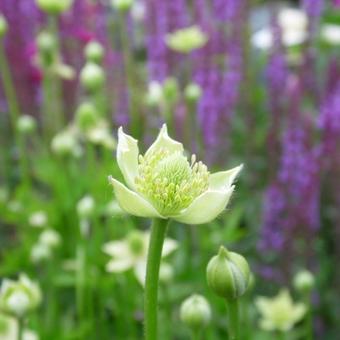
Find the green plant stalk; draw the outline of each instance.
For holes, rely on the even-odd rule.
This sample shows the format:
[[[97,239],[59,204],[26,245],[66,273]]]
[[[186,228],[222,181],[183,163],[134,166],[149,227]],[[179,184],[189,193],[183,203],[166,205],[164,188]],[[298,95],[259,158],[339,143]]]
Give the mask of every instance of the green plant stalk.
[[[238,299],[233,299],[235,300],[227,301],[227,302],[229,313],[229,331],[230,339],[233,340],[239,340],[239,303]]]
[[[133,58],[130,49],[129,43],[130,39],[128,35],[127,26],[125,21],[127,16],[123,13],[118,13],[118,22],[120,34],[121,47],[123,52],[123,56],[125,73],[127,81],[129,101],[129,109],[130,127],[131,133],[138,137],[140,137],[141,128],[140,124],[141,122],[139,118],[137,93],[136,84],[135,72],[136,68],[134,67]]]
[[[17,335],[17,339],[19,340],[23,340],[24,323],[24,321],[23,317],[19,317],[17,320],[18,324]]]
[[[20,112],[12,78],[10,71],[9,64],[5,53],[4,48],[3,40],[0,40],[0,69],[2,77],[3,84],[4,90],[8,103],[10,114],[10,118],[11,126],[15,135],[17,135],[16,130],[16,122],[19,116]]]
[[[146,340],[158,340],[157,331],[157,314],[158,292],[159,272],[163,245],[168,224],[168,220],[154,218],[152,224],[147,260],[146,277],[145,285],[144,306],[144,332]]]
[[[191,339],[194,340],[199,340],[201,337],[200,338],[201,330],[202,329],[198,328],[196,329],[191,329]]]
[[[310,292],[306,292],[305,295],[305,302],[307,309],[306,321],[305,325],[306,331],[306,340],[313,340],[313,321],[312,312],[311,299]]]

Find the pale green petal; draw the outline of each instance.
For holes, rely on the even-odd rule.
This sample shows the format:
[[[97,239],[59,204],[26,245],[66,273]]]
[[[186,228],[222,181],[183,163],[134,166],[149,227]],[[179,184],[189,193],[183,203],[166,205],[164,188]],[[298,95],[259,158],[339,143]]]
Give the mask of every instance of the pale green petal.
[[[128,245],[126,241],[111,241],[106,243],[105,243],[102,248],[103,252],[110,256],[115,257],[122,257],[129,256],[130,253]]]
[[[162,257],[166,257],[167,256],[175,250],[176,250],[178,246],[178,242],[172,239],[168,238],[166,238],[163,245],[162,253]]]
[[[155,152],[155,150],[160,149],[164,149],[170,151],[171,153],[176,152],[183,152],[183,145],[180,143],[172,139],[168,136],[167,128],[166,124],[163,124],[163,125],[156,140],[155,141],[149,148],[145,154],[145,158],[146,157],[151,153]]]
[[[152,205],[141,196],[127,188],[127,187],[118,181],[111,177],[110,176],[109,181],[113,185],[116,198],[121,208],[130,214],[141,217],[145,217],[154,218],[154,217],[163,218]]]
[[[144,287],[145,285],[146,267],[146,261],[141,260],[136,263],[135,264],[133,269],[134,271],[134,273],[139,283]]]
[[[267,319],[261,319],[259,323],[259,327],[264,330],[268,331],[272,331],[276,329],[276,327],[272,322],[271,320]]]
[[[233,183],[236,177],[242,169],[243,165],[242,164],[232,169],[215,173],[209,176],[209,189],[214,190],[222,190],[226,188],[226,187],[230,187]]]
[[[228,203],[232,193],[234,189],[234,185],[232,187],[226,190],[222,191],[215,191],[209,190],[205,192],[198,197],[193,201],[189,207],[182,211],[182,213],[176,216],[171,217],[180,222],[187,224],[200,224],[207,223],[211,221],[217,217],[226,207]]]
[[[271,305],[272,307],[272,302],[270,299],[263,297],[257,297],[255,300],[255,305],[261,314],[266,317],[267,316],[271,314],[271,309],[272,311]]]
[[[302,303],[296,303],[294,307],[292,319],[296,322],[300,321],[302,319],[306,312],[306,308],[304,304]]]
[[[109,272],[122,272],[127,270],[133,267],[134,264],[131,258],[120,258],[118,259],[113,259],[108,262],[106,266],[106,271]]]
[[[138,156],[139,152],[138,147],[138,141],[130,136],[124,133],[121,126],[118,131],[117,159],[117,162],[126,182],[130,188],[135,189],[135,179],[138,173]]]

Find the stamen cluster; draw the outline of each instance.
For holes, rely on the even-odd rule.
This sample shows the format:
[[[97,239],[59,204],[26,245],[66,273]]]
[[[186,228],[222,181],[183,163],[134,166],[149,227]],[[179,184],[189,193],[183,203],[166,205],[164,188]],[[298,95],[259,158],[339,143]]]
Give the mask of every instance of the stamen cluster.
[[[144,196],[151,201],[160,213],[164,216],[168,216],[175,215],[190,205],[193,200],[208,189],[208,183],[209,173],[206,166],[201,162],[196,162],[195,154],[191,157],[191,165],[185,156],[180,152],[173,152],[161,148],[143,156],[139,155],[138,175],[135,180],[137,190]]]

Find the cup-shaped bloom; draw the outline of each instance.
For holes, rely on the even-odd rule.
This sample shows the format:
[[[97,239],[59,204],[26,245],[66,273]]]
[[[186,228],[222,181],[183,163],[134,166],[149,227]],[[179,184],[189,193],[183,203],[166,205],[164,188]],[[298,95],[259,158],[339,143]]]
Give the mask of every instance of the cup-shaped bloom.
[[[299,291],[303,293],[306,292],[310,292],[313,288],[315,284],[315,279],[313,275],[310,271],[306,270],[302,270],[297,273],[294,278],[293,283],[295,288]]]
[[[0,16],[0,38],[1,38],[6,34],[8,27],[8,26],[7,22],[5,18],[1,13]]]
[[[124,133],[121,127],[118,133],[117,161],[128,187],[110,176],[109,181],[113,186],[116,197],[122,209],[133,215],[142,217],[172,219],[187,224],[200,224],[207,223],[213,220],[225,209],[234,189],[233,182],[242,167],[242,165],[227,171],[218,172],[210,175],[205,165],[201,162],[197,162],[193,155],[190,163],[185,155],[182,144],[172,139],[168,135],[166,125],[163,125],[156,140],[149,148],[143,156],[139,154],[137,141]]]
[[[129,233],[124,240],[115,241],[111,241],[103,245],[103,251],[108,255],[112,257],[105,267],[108,272],[122,272],[133,269],[135,275],[140,284],[144,285],[146,270],[147,255],[150,238],[150,231],[142,232],[137,230]],[[176,249],[178,245],[176,241],[169,238],[165,238],[162,253],[162,258],[166,257]]]
[[[272,331],[289,331],[294,325],[296,323],[302,319],[306,312],[306,306],[302,303],[298,303],[294,304],[290,295],[287,289],[282,289],[277,296],[272,298],[260,297],[256,298],[255,304],[262,316],[262,318],[260,321],[260,326],[263,330]]]
[[[192,329],[200,329],[206,326],[210,322],[211,316],[211,311],[210,306],[207,300],[203,296],[195,294],[186,299],[182,304],[180,310],[180,318],[182,322]]]
[[[165,40],[166,43],[169,48],[177,52],[184,53],[189,53],[196,49],[200,48],[204,46],[208,40],[208,36],[197,26],[193,26],[181,29],[180,29],[172,33],[166,35]]]
[[[8,314],[12,315],[16,317],[23,317],[27,313],[37,308],[41,301],[41,292],[39,286],[35,283],[30,280],[26,275],[20,275],[18,282],[6,279],[3,280],[0,291],[0,310]]]
[[[68,10],[71,6],[73,2],[73,0],[36,0],[37,5],[41,10],[50,14],[59,14],[64,12]]]
[[[238,298],[244,294],[249,286],[250,276],[250,272],[248,264],[244,257],[234,252],[230,252],[221,245],[218,255],[214,256],[209,262],[207,268],[207,282],[211,289],[218,295],[230,301]]]

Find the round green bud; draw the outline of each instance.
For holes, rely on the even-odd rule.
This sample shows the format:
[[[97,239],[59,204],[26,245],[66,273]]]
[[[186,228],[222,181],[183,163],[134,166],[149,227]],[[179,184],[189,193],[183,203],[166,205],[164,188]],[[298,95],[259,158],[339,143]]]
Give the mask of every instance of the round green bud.
[[[240,255],[229,251],[221,245],[218,255],[214,256],[209,262],[207,268],[207,281],[210,288],[218,295],[228,300],[233,300],[238,298],[244,294],[249,286],[250,274],[250,270],[247,261]]]
[[[23,115],[19,117],[16,124],[18,132],[19,132],[23,134],[29,134],[33,133],[36,129],[37,125],[36,121],[32,116],[28,115]]]
[[[293,282],[294,286],[298,291],[303,292],[308,292],[312,290],[315,284],[315,279],[313,275],[310,271],[306,270],[302,270],[295,275]]]
[[[76,111],[75,115],[77,124],[81,130],[85,131],[95,126],[98,120],[98,113],[96,107],[90,102],[85,102],[81,104],[80,105]]]
[[[0,16],[0,38],[2,38],[6,33],[8,29],[8,25],[6,20],[4,16],[1,13]]]
[[[41,10],[46,12],[50,14],[60,14],[68,10],[71,6],[73,2],[73,0],[36,0],[37,5]]]
[[[184,92],[185,98],[189,103],[196,103],[200,98],[202,94],[202,90],[200,86],[198,84],[192,83],[186,87]]]
[[[121,12],[126,12],[130,10],[134,2],[134,0],[112,0],[112,4],[113,8],[114,8]]]
[[[163,84],[163,94],[165,101],[166,101],[170,103],[176,103],[177,99],[178,101],[179,90],[178,83],[176,79],[171,77],[165,80]]]
[[[206,326],[209,322],[211,318],[211,311],[210,306],[207,300],[203,296],[199,295],[192,295],[183,302],[180,308],[180,318],[183,323],[187,326],[192,329],[200,329]]]
[[[50,66],[54,62],[56,47],[56,40],[54,36],[50,33],[46,31],[43,31],[38,34],[36,41],[40,56],[40,61],[42,64],[42,66]]]
[[[85,51],[84,51],[86,59],[91,62],[98,63],[98,64],[102,62],[104,54],[104,49],[102,45],[99,42],[95,41],[90,41],[85,47]]]
[[[81,71],[80,78],[81,83],[87,91],[96,91],[102,88],[104,84],[105,80],[105,75],[103,69],[98,65],[92,62],[88,62]]]

